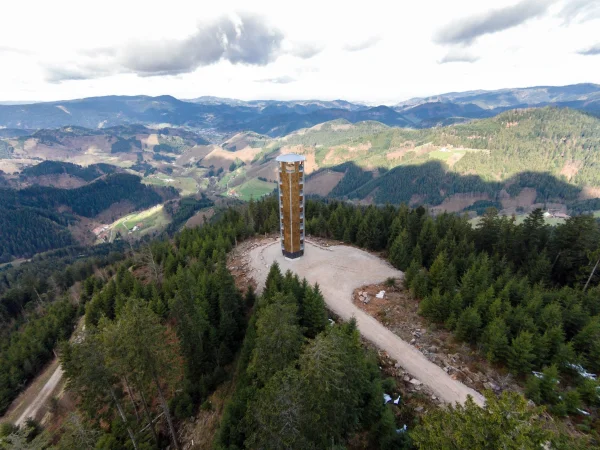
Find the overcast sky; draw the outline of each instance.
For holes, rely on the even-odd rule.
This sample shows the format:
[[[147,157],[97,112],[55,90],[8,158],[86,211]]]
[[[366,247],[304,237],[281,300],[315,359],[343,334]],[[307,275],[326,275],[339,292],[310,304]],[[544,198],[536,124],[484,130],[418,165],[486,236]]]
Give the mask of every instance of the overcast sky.
[[[394,103],[408,98],[452,91],[592,82],[600,83],[600,0],[477,0],[359,1],[318,0],[286,1],[170,0],[166,1],[108,0],[98,1],[45,0],[4,0],[0,5],[0,101],[68,99],[104,95],[169,94],[182,99],[207,95],[245,99],[343,99],[373,103]]]

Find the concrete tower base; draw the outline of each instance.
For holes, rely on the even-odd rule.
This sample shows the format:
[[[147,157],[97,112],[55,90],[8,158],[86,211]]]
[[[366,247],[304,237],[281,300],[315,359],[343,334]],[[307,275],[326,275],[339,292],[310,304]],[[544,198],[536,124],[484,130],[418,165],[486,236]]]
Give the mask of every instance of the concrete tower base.
[[[302,250],[295,252],[292,253],[285,250],[282,250],[282,255],[288,259],[292,259],[290,260],[296,259],[303,256],[304,254],[304,250]]]

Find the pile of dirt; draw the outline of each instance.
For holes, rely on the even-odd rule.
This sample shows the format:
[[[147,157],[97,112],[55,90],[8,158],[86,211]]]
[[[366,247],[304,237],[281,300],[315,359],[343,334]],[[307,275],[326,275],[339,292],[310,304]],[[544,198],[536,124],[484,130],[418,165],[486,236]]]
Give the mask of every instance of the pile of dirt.
[[[259,237],[246,240],[236,245],[234,249],[227,254],[227,267],[234,278],[237,287],[241,292],[245,293],[250,285],[256,290],[257,286],[256,280],[251,276],[252,268],[250,264],[249,255],[250,251],[264,244],[266,239],[277,239],[278,235],[273,234],[268,237]]]

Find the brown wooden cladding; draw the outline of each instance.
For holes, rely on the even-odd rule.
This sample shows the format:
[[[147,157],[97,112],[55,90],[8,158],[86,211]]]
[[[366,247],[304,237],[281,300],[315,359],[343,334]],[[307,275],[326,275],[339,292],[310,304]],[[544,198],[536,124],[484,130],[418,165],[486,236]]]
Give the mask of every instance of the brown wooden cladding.
[[[281,205],[280,214],[280,218],[283,243],[283,250],[291,254],[295,254],[303,249],[303,231],[302,226],[304,221],[301,215],[303,211],[303,202],[301,194],[302,190],[299,182],[303,179],[303,174],[300,170],[300,162],[288,163],[282,162],[280,165],[280,199]]]

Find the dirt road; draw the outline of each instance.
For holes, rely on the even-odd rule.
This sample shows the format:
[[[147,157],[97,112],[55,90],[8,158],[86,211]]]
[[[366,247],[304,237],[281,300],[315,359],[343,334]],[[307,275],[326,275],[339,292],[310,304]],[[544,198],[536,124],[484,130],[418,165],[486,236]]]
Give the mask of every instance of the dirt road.
[[[48,400],[55,390],[62,378],[63,372],[62,368],[59,365],[46,383],[20,416],[15,423],[17,425],[21,425],[27,418],[31,417],[35,418],[40,408],[45,405]]]
[[[293,261],[285,259],[281,253],[280,240],[270,241],[252,250],[249,255],[252,273],[260,291],[263,287],[271,264],[276,260],[283,272],[290,270],[307,279],[311,284],[318,283],[327,303],[328,308],[345,320],[355,317],[361,334],[367,339],[386,352],[406,370],[429,388],[442,400],[448,403],[464,402],[469,394],[479,406],[484,404],[484,397],[474,390],[453,379],[439,367],[430,361],[419,351],[386,328],[375,319],[356,307],[352,302],[353,291],[362,286],[382,282],[388,277],[403,278],[403,273],[397,270],[381,259],[364,251],[349,246],[335,246],[324,248],[307,242],[304,257]]]
[[[59,359],[55,357],[35,378],[27,387],[13,402],[4,416],[0,418],[0,422],[11,422],[20,426],[29,416],[39,421],[47,410],[43,406],[47,406],[49,399],[54,395],[60,394],[63,386],[63,371],[60,366]],[[84,328],[84,317],[81,317],[77,323],[75,332],[71,336],[69,341],[73,342]]]

